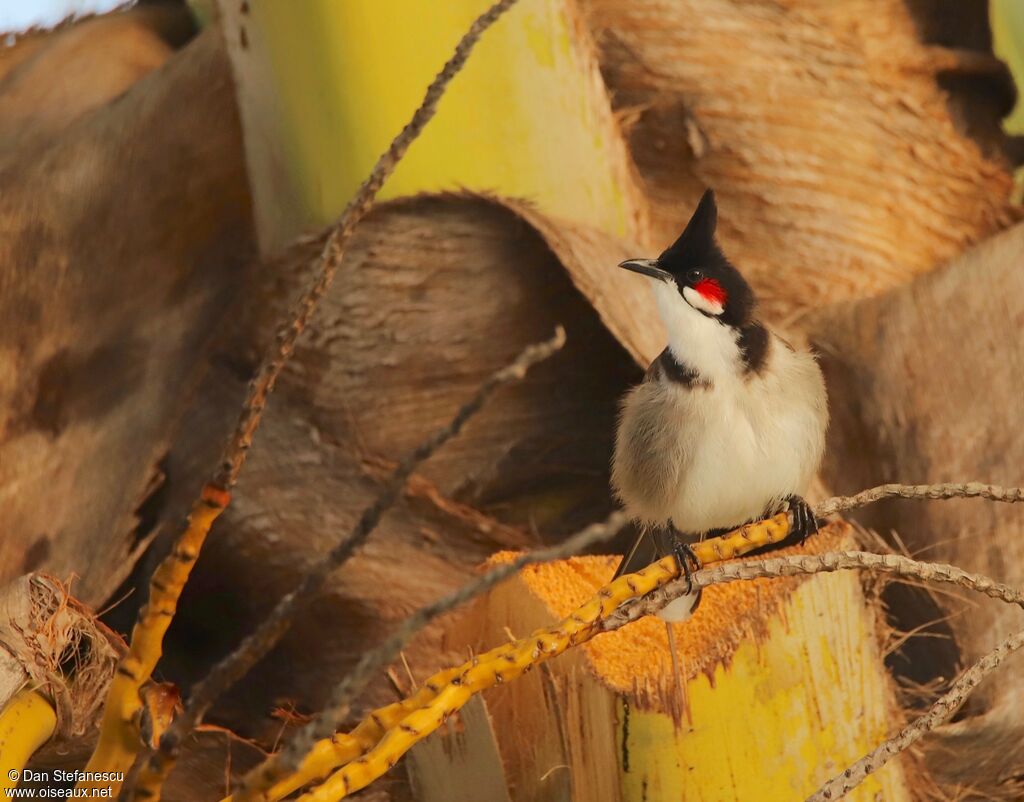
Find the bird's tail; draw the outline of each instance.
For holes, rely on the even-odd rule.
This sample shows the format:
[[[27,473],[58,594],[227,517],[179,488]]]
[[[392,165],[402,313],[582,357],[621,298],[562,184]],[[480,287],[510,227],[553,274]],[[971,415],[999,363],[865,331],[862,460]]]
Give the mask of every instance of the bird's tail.
[[[700,600],[700,595],[701,591],[694,592],[680,596],[673,600],[663,608],[657,612],[657,616],[668,623],[679,623],[688,620],[692,615]]]
[[[651,530],[644,528],[639,533],[630,550],[622,559],[612,579],[616,579],[620,576],[629,573],[633,573],[642,569],[659,559],[661,555]]]

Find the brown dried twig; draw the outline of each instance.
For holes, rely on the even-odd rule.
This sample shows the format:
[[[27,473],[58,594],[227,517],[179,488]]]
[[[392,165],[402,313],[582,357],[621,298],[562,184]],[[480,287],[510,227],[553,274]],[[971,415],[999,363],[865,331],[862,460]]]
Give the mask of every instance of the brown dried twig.
[[[716,564],[693,573],[690,579],[695,589],[723,583],[761,578],[773,578],[849,570],[864,570],[896,574],[903,577],[913,577],[924,581],[954,584],[1005,602],[1024,607],[1024,593],[1011,587],[979,574],[973,574],[950,565],[920,562],[900,555],[890,554],[881,555],[868,552],[844,551],[812,555],[792,555],[738,563]],[[604,632],[616,629],[645,615],[654,614],[674,599],[688,592],[688,580],[681,578],[672,581],[641,598],[624,604],[601,625]]]
[[[822,518],[852,509],[859,508],[878,501],[891,498],[899,498],[917,500],[946,500],[960,498],[978,498],[1007,503],[1017,503],[1024,502],[1024,487],[1007,487],[971,482],[921,485],[886,484],[863,491],[853,496],[831,498],[815,507],[815,514]]]
[[[841,552],[812,556],[799,555],[752,562],[719,565],[694,573],[693,582],[696,587],[742,579],[787,576],[857,568],[917,577],[926,581],[945,581],[964,586],[1011,603],[1021,604],[1019,591],[979,575],[970,574],[952,566],[938,566],[927,576],[919,575],[920,566],[934,564],[918,562],[898,555],[880,555],[863,552]],[[1006,487],[973,482],[926,485],[887,484],[868,489],[854,495],[832,497],[814,507],[815,517],[823,518],[892,498],[916,500],[947,500],[957,498],[978,498],[1005,503],[1024,503],[1024,487]],[[624,623],[655,612],[673,599],[686,592],[686,581],[678,580],[641,599],[623,606],[612,618],[622,617]]]

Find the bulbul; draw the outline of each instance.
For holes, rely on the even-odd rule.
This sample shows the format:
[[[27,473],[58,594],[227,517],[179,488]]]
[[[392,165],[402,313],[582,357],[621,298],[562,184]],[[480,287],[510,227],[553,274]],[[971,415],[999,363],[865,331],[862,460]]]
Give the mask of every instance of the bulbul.
[[[707,190],[681,236],[656,259],[630,259],[618,265],[648,278],[669,343],[647,371],[643,381],[624,396],[616,436],[611,483],[626,511],[639,525],[640,535],[615,575],[636,571],[663,555],[674,554],[686,574],[697,562],[688,544],[789,509],[793,512],[794,538],[801,540],[818,525],[802,495],[817,471],[823,452],[828,416],[825,382],[813,354],[793,347],[756,319],[755,293],[729,260],[716,242],[717,210],[714,193]],[[667,621],[685,621],[696,607],[700,594],[685,594],[671,603],[659,613]]]

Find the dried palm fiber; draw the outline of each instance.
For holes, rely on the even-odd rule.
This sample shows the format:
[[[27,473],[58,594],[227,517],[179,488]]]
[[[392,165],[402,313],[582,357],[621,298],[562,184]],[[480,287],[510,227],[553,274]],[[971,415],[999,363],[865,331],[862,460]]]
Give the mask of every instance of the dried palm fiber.
[[[39,137],[0,152],[0,317],[7,322],[0,334],[0,475],[7,536],[0,543],[1,579],[38,568],[60,576],[77,573],[76,595],[89,604],[102,605],[125,578],[153,532],[139,526],[139,506],[158,489],[164,477],[159,467],[195,379],[201,355],[229,300],[244,281],[251,253],[250,208],[227,67],[214,30],[210,30],[111,102],[84,109],[51,137]],[[40,51],[38,70],[59,71],[76,63],[49,65]],[[122,86],[93,88],[101,100]],[[64,52],[54,44],[54,59]]]
[[[943,481],[946,477],[967,475],[1010,481],[1020,479],[1024,448],[1018,425],[1024,389],[1024,357],[1019,346],[1024,310],[1024,226],[1019,225],[972,250],[937,271],[882,296],[824,312],[813,324],[814,339],[822,353],[832,399],[832,426],[823,475],[839,493],[888,476],[914,477],[922,481]],[[856,518],[881,532],[896,530],[910,552],[990,575],[1013,586],[1024,586],[1024,512],[1015,505],[990,505],[954,500],[941,506],[883,503],[858,513]],[[1015,656],[997,682],[984,683],[972,697],[957,723],[944,726],[923,745],[937,779],[995,795],[1014,788],[1024,766],[1019,710],[1024,701],[1020,656]],[[1019,628],[1019,617],[997,605],[980,605],[948,619],[963,663],[972,663]],[[924,622],[907,619],[899,623],[908,630]],[[959,613],[959,603],[949,603],[952,612]],[[946,663],[935,660],[938,672]]]
[[[106,688],[117,662],[124,650],[124,643],[118,636],[96,620],[94,614],[71,596],[66,586],[53,577],[39,573],[31,573],[15,579],[0,589],[0,709],[24,686],[39,690],[53,706],[57,716],[57,730],[52,740],[35,758],[44,765],[58,756],[63,760],[84,757],[95,732]]]
[[[651,203],[654,238],[663,246],[677,235],[705,186],[717,189],[721,210],[720,236],[728,253],[751,277],[771,320],[786,321],[824,303],[877,293],[931,269],[1007,224],[1013,215],[1009,207],[1010,171],[1000,156],[987,153],[956,126],[946,95],[936,81],[935,49],[922,43],[916,21],[904,0],[838,2],[755,0],[738,4],[727,0],[580,0],[600,48],[601,65],[618,113],[630,133],[630,144]]]
[[[709,588],[693,621],[675,626],[682,690],[667,647],[665,623],[646,617],[621,630],[599,636],[534,673],[484,694],[489,717],[478,714],[448,732],[446,748],[427,749],[453,787],[469,787],[483,796],[505,793],[506,780],[512,799],[678,799],[680,792],[702,798],[787,800],[801,798],[830,774],[829,762],[855,758],[887,734],[895,706],[874,638],[875,619],[854,576],[744,582]],[[571,611],[612,575],[616,558],[588,557],[531,567],[492,592],[462,619],[452,637],[478,651]],[[460,742],[490,742],[499,754],[504,776],[461,771]],[[858,790],[851,798],[908,799],[901,765]],[[811,552],[850,546],[848,526],[835,523],[808,544]],[[414,777],[419,777],[424,801],[445,798],[439,786],[427,781],[420,757],[414,757]],[[737,749],[737,744],[757,742],[757,749]],[[829,611],[844,610],[842,622]]]
[[[106,690],[118,662],[127,648],[121,638],[97,620],[94,613],[70,595],[68,587],[49,575],[34,573],[18,578],[0,590],[0,710],[5,708],[19,688],[36,688],[56,712],[57,729],[52,738],[31,756],[31,768],[44,772],[55,769],[76,770],[82,766],[94,744]],[[259,748],[226,730],[207,728],[188,741],[181,759],[182,769],[165,788],[165,802],[212,802],[221,798],[226,776],[243,774],[265,756]],[[49,780],[23,781],[20,786],[37,789],[54,787]]]

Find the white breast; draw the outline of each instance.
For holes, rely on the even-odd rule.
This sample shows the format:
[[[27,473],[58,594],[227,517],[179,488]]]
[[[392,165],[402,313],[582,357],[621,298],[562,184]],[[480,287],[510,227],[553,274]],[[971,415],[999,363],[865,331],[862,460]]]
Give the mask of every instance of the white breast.
[[[681,533],[696,534],[713,529],[736,526],[759,517],[789,495],[803,493],[817,469],[823,452],[827,412],[823,377],[809,352],[794,352],[773,336],[766,364],[759,375],[717,375],[711,388],[687,388],[662,377],[655,386],[636,388],[625,401],[613,469],[614,484],[628,512],[642,521],[657,525],[670,519]]]
[[[793,353],[779,340],[773,339],[767,364],[761,374],[729,382],[719,381],[708,394],[692,394],[692,415],[702,430],[691,435],[681,433],[693,449],[693,457],[672,514],[673,523],[683,532],[699,532],[736,525],[758,517],[778,506],[782,499],[791,494],[803,494],[817,470],[823,453],[827,411],[823,378],[810,353]]]

